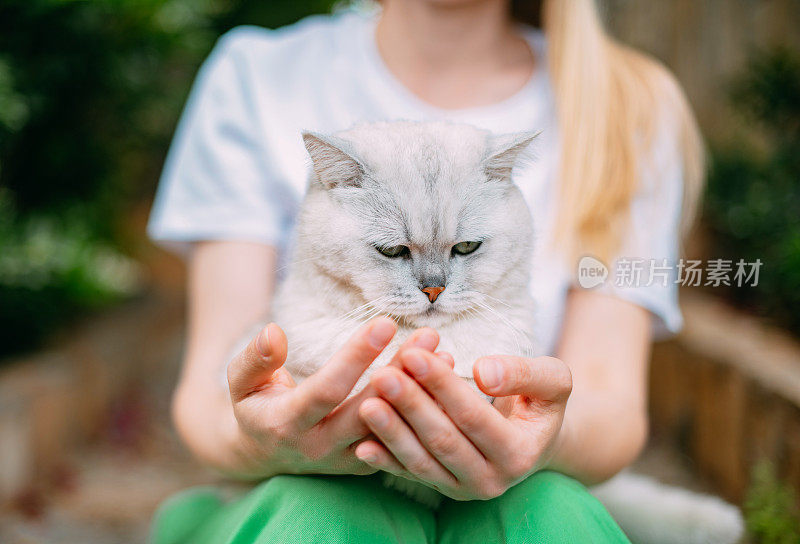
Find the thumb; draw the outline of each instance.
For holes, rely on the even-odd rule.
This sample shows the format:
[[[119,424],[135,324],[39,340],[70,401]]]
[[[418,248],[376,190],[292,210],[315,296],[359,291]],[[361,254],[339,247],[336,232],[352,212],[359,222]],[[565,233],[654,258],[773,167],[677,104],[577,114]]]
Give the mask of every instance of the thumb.
[[[491,396],[500,397],[514,395],[521,395],[527,398],[552,403],[566,402],[572,390],[572,377],[569,367],[562,361],[554,357],[539,357],[531,358],[512,356],[493,355],[478,359],[473,369],[474,378],[482,391]]]
[[[285,363],[288,349],[286,335],[278,325],[270,323],[259,332],[256,336],[231,362],[228,368],[227,375],[232,401],[238,402],[271,381],[275,372]]]

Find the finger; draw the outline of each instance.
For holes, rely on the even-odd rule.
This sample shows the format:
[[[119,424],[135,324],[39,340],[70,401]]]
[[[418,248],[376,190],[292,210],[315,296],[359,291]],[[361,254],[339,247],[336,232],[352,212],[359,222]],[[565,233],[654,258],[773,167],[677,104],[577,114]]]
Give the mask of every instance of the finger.
[[[368,434],[369,430],[358,415],[360,405],[367,398],[377,396],[377,390],[369,383],[364,389],[352,397],[346,400],[319,423],[324,434],[335,437],[338,441],[350,443]],[[414,347],[428,351],[434,351],[438,344],[439,338],[435,330],[428,328],[422,328],[413,332],[400,347],[388,365],[397,367],[401,366],[399,355],[406,349]]]
[[[399,353],[403,350],[408,348],[415,347],[433,352],[438,345],[440,339],[436,330],[428,327],[424,327],[415,330],[400,347],[393,357],[392,363],[396,363]]]
[[[446,362],[451,369],[454,369],[455,363],[454,358],[450,353],[441,351],[435,353],[445,362]]]
[[[361,405],[360,414],[365,420],[370,429],[394,456],[401,465],[413,476],[437,486],[453,486],[457,484],[455,477],[444,468],[422,445],[409,427],[387,402],[378,398],[373,398],[365,400]]]
[[[358,459],[370,466],[398,476],[409,478],[414,478],[405,469],[399,461],[382,445],[374,440],[366,440],[355,447],[355,454]]]
[[[274,323],[270,323],[233,359],[228,367],[227,374],[231,397],[234,402],[239,402],[250,394],[263,388],[264,384],[269,382],[276,370],[280,368],[285,362],[287,353],[287,339],[281,328]]]
[[[310,428],[319,422],[346,398],[360,377],[366,369],[390,342],[396,331],[396,324],[390,318],[380,317],[372,320],[355,332],[340,350],[333,355],[329,361],[292,391],[291,403],[295,413],[299,414],[298,425],[302,428]]]
[[[565,403],[572,390],[572,379],[570,370],[565,363],[555,357],[544,357],[528,358],[512,356],[490,356],[479,359],[473,367],[474,378],[482,391],[489,395],[496,396],[522,395],[527,398],[544,404]]]
[[[463,481],[482,472],[485,467],[485,460],[482,455],[446,414],[416,381],[397,369],[387,368],[379,371],[371,380],[382,397],[386,398],[403,419],[408,423],[424,447],[459,480]],[[403,355],[402,360],[430,354],[420,350],[407,350]],[[438,360],[443,367],[447,364]]]
[[[453,423],[477,448],[486,458],[493,462],[500,461],[518,446],[517,435],[511,423],[499,412],[473,389],[466,380],[458,376],[439,358],[428,356],[425,352],[408,350],[402,358],[404,369],[436,400]]]

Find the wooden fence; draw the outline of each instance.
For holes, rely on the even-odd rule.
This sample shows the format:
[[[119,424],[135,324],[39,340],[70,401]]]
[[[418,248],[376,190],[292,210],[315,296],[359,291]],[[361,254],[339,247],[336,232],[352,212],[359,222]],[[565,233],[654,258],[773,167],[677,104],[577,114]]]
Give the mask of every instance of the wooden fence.
[[[724,137],[736,122],[730,111],[727,95],[730,78],[741,69],[752,51],[780,45],[800,50],[800,0],[603,0],[606,21],[612,33],[626,43],[652,54],[672,69],[684,87],[707,137],[712,140]]]

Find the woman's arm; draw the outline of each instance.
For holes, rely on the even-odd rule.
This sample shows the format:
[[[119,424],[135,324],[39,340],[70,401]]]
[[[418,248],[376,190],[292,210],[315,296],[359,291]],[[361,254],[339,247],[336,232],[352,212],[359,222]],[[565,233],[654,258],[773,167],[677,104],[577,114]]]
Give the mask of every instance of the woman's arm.
[[[201,461],[216,467],[234,467],[236,463],[235,455],[236,427],[229,391],[224,385],[224,370],[234,345],[251,326],[266,316],[274,287],[277,253],[275,249],[264,244],[226,241],[222,242],[200,242],[193,248],[188,271],[188,319],[186,348],[181,376],[173,397],[172,409],[173,421],[180,435],[189,448]]]
[[[573,387],[554,452],[548,466],[573,476],[586,483],[596,483],[612,476],[635,460],[647,440],[647,371],[651,340],[651,314],[641,307],[614,297],[591,291],[573,289],[568,297],[562,334],[556,355],[568,365],[572,373]]]

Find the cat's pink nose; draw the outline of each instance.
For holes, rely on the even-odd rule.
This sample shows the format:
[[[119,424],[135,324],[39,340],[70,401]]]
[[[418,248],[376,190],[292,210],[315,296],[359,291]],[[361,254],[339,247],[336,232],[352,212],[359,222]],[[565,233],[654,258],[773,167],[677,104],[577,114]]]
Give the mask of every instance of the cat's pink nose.
[[[421,289],[428,297],[430,302],[433,303],[445,288],[443,287],[426,287]]]

